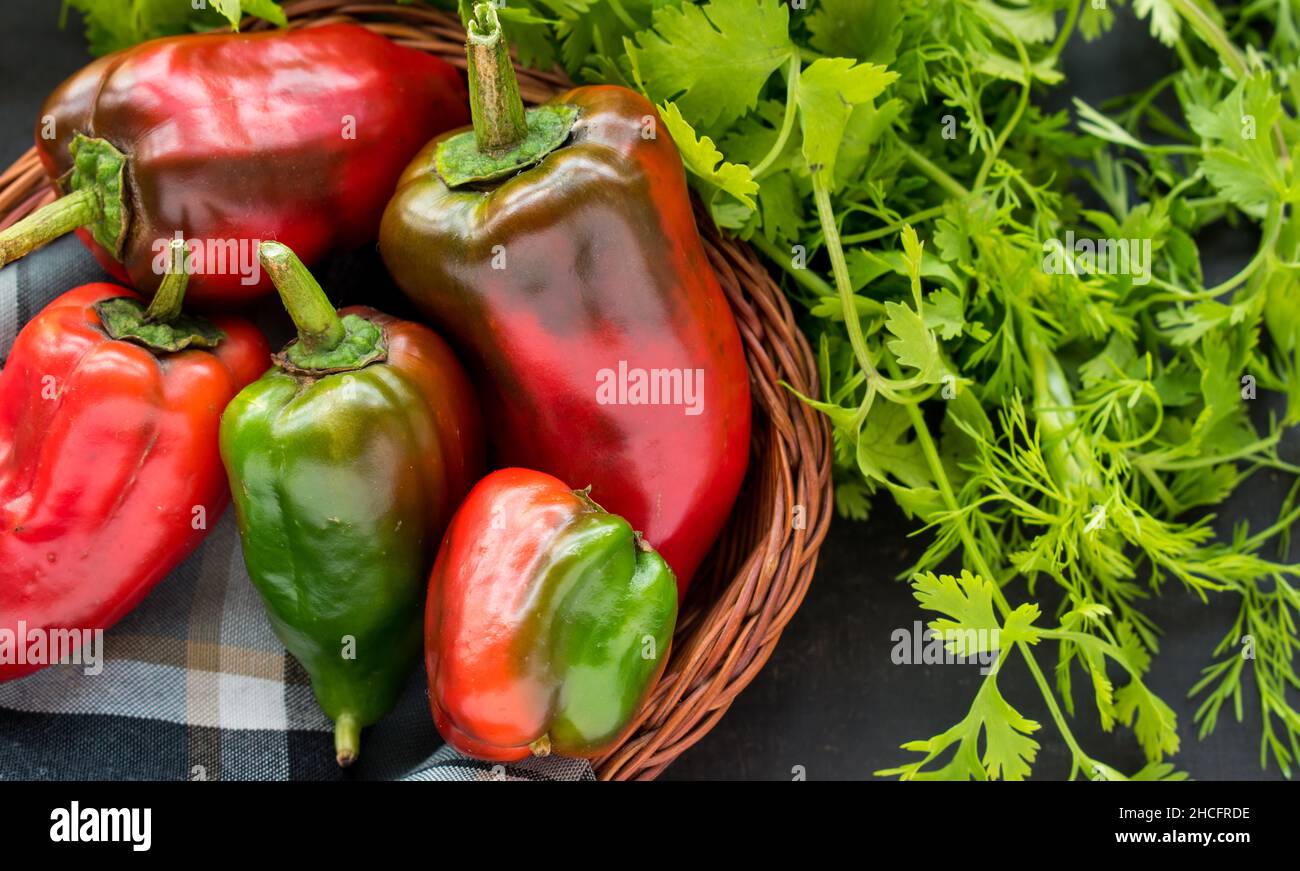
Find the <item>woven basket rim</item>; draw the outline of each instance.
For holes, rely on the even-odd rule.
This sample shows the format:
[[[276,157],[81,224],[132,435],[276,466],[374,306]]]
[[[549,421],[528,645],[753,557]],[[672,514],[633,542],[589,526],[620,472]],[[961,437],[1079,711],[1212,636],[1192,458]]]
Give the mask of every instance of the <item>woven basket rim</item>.
[[[718,232],[698,198],[695,203],[696,220],[709,258],[735,316],[744,345],[753,399],[753,436],[749,470],[727,526],[683,603],[664,675],[616,746],[592,762],[600,779],[652,779],[715,726],[739,693],[757,676],[808,589],[832,515],[831,440],[828,422],[795,394],[818,398],[820,389],[816,359],[783,292],[747,244]],[[294,0],[283,5],[291,28],[346,21],[362,25],[408,47],[439,56],[461,70],[465,69],[464,31],[458,18],[450,12],[383,0],[358,3],[345,0]],[[33,147],[0,175],[0,229],[55,197]],[[563,73],[516,67],[524,100],[535,104],[574,85]],[[272,29],[266,21],[245,19],[243,30]]]

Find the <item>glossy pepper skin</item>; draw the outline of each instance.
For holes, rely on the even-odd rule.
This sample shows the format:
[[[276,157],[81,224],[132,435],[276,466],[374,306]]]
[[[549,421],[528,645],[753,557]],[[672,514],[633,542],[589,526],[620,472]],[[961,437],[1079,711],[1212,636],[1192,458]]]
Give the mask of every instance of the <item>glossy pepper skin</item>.
[[[430,701],[435,722],[444,739],[462,753],[486,760],[511,761],[545,753],[590,757],[605,751],[619,738],[666,664],[676,615],[676,582],[667,564],[622,518],[605,512],[586,495],[550,475],[511,467],[488,475],[469,494],[449,526],[430,579],[425,621],[425,652]]]
[[[154,242],[180,233],[192,240],[246,240],[241,254],[252,265],[257,240],[278,239],[311,264],[330,251],[358,246],[374,240],[383,208],[404,165],[430,136],[468,121],[465,89],[458,73],[444,62],[355,25],[337,24],[290,31],[168,37],[141,44],[94,61],[62,84],[49,97],[38,120],[36,144],[45,170],[66,195],[76,186],[114,186],[109,154],[86,143],[106,142],[125,158],[120,184],[125,197],[119,222],[113,202],[99,224],[77,231],[107,269],[148,296],[157,285]],[[191,280],[189,302],[207,308],[238,304],[272,290],[267,278],[245,285],[245,275],[216,261]],[[75,145],[82,173],[72,175]]]
[[[592,491],[591,497],[644,533],[675,571],[683,590],[726,521],[746,470],[750,432],[750,397],[747,369],[737,327],[697,235],[681,160],[653,105],[632,91],[615,87],[583,87],[560,95],[548,106],[576,108],[576,118],[563,142],[538,162],[503,178],[451,188],[435,164],[450,133],[430,143],[405,170],[380,228],[380,252],[397,285],[476,365],[498,464],[535,468]],[[664,369],[703,384],[694,404],[643,404],[619,403],[619,365],[648,372]],[[471,45],[471,93],[477,137],[481,110],[474,97],[476,69]],[[471,41],[496,19],[488,6],[484,25],[471,24]],[[653,118],[657,137],[642,137]]]
[[[219,414],[238,391],[264,371],[270,361],[266,339],[250,324],[238,318],[212,318],[223,335],[216,347],[165,352],[109,336],[96,306],[111,300],[139,300],[139,296],[117,285],[103,283],[81,286],[55,299],[21,330],[0,376],[0,629],[17,631],[20,621],[29,629],[105,629],[122,617],[199,544],[230,498],[218,451]],[[0,681],[22,676],[40,666],[0,663]]]
[[[348,765],[359,753],[359,729],[378,720],[396,701],[419,655],[421,619],[427,577],[441,534],[455,509],[482,469],[482,433],[477,404],[468,379],[447,344],[423,325],[394,319],[368,308],[347,308],[335,315],[319,286],[311,282],[321,308],[315,324],[332,320],[346,325],[346,337],[332,349],[296,355],[318,330],[300,300],[290,297],[293,274],[271,260],[266,261],[300,330],[300,338],[276,358],[277,366],[231,401],[221,424],[221,450],[230,477],[246,565],[280,639],[309,672],[317,701],[335,723],[339,763]],[[293,255],[281,246],[262,244],[283,261]]]

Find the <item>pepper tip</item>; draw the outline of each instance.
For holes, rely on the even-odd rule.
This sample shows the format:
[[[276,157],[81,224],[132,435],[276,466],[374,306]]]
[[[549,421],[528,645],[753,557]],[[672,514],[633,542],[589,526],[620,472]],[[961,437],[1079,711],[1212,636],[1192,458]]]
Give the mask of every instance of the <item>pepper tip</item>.
[[[340,768],[345,768],[354,763],[359,755],[360,724],[352,714],[340,714],[335,723],[336,760]]]

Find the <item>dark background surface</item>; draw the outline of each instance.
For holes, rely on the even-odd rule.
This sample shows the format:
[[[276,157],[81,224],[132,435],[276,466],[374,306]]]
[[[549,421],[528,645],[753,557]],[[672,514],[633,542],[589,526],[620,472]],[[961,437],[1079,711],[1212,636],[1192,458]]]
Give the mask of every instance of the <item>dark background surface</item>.
[[[769,663],[713,730],[666,771],[664,779],[789,779],[800,765],[809,780],[870,778],[872,771],[912,760],[897,745],[941,733],[964,716],[981,680],[977,666],[893,665],[891,632],[923,618],[906,585],[895,578],[919,552],[908,524],[887,498],[880,498],[867,524],[835,520],[808,597],[790,624]],[[1147,684],[1177,711],[1182,749],[1175,762],[1200,780],[1278,778],[1278,768],[1260,769],[1258,705],[1249,682],[1243,724],[1225,715],[1216,733],[1198,741],[1192,718],[1196,705],[1185,697],[1233,619],[1235,602],[1224,598],[1205,605],[1172,585],[1148,610],[1166,633]],[[75,14],[66,30],[58,30],[58,0],[4,0],[0,14],[0,168],[28,149],[40,104],[51,89],[89,59]],[[1070,92],[1095,104],[1155,79],[1167,69],[1168,54],[1120,9],[1120,27],[1098,45],[1073,44],[1064,61]],[[998,682],[1012,704],[1043,725],[1035,778],[1063,778],[1069,771],[1069,757],[1024,666],[1014,657]],[[1142,767],[1143,757],[1129,731],[1101,732],[1081,681],[1075,680],[1080,706],[1071,726],[1086,752],[1124,772]],[[1247,516],[1256,528],[1271,523],[1287,482],[1266,474],[1247,483],[1219,515],[1230,520]],[[1228,237],[1205,244],[1207,285],[1232,273],[1252,249],[1250,240]],[[363,254],[357,263],[335,264],[335,270],[369,269],[374,258]],[[1055,656],[1043,649],[1038,659],[1050,671]],[[1013,602],[1022,601],[1023,590],[1008,589]],[[1284,454],[1296,454],[1294,437]],[[1055,602],[1043,602],[1048,615]]]

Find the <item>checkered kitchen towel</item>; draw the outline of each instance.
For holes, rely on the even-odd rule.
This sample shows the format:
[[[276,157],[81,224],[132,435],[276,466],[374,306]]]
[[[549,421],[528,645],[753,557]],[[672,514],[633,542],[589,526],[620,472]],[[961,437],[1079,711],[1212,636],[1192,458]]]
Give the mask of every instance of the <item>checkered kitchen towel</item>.
[[[426,706],[423,669],[415,669],[400,703],[383,721],[363,731],[361,759],[344,774],[334,762],[331,724],[315,704],[305,672],[276,640],[244,568],[232,511],[227,510],[202,546],[117,626],[105,633],[103,672],[93,676],[77,665],[52,666],[20,680],[0,684],[0,779],[176,780],[315,779],[593,779],[588,762],[551,757],[505,767],[469,760],[442,746]],[[78,241],[67,237],[0,271],[0,359],[6,356],[20,326],[62,291],[105,276]],[[362,256],[359,266],[338,266],[346,272],[376,268]]]

